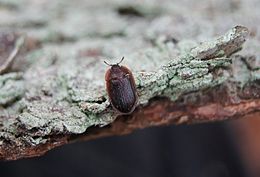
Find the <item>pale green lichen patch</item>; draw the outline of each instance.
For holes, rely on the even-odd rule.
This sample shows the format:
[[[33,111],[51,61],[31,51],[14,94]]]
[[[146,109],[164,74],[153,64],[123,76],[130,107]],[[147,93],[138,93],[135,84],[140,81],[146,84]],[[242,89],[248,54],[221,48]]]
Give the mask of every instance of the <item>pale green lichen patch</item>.
[[[68,103],[64,102],[60,102],[59,104],[55,104],[50,102],[37,102],[39,101],[31,103],[27,103],[27,109],[24,113],[20,114],[19,118],[18,118],[20,125],[29,130],[33,129],[37,131],[37,136],[43,136],[48,135],[54,133],[62,132],[66,133],[81,133],[85,131],[87,127],[91,125],[91,123],[87,121],[87,116],[78,109],[78,107],[71,107]]]
[[[22,97],[25,91],[25,84],[23,80],[22,81],[22,77],[21,73],[9,73],[11,74],[0,75],[0,105],[5,105],[10,103],[16,100],[17,99]]]
[[[192,59],[189,55],[185,55],[179,57],[168,64],[162,67],[156,72],[140,73],[137,77],[137,85],[139,96],[139,100],[141,104],[147,103],[150,98],[156,96],[169,96],[172,100],[176,100],[179,96],[185,93],[202,89],[220,84],[227,80],[229,78],[226,76],[220,76],[214,79],[212,73],[211,73],[214,68],[225,67],[229,66],[231,64],[231,60],[228,58],[217,58],[213,60],[199,60],[196,58]]]
[[[255,71],[252,71],[251,73],[251,81],[260,81],[260,69],[259,69]]]
[[[236,26],[229,31],[224,35],[218,38],[217,37],[215,41],[208,42],[204,42],[198,47],[192,50],[191,51],[192,56],[195,56],[200,59],[206,59],[217,58],[225,56],[225,55],[228,56],[240,49],[240,44],[244,42],[249,32],[247,28],[240,26]]]
[[[110,104],[108,100],[107,101],[99,103],[93,102],[81,102],[80,101],[79,106],[82,110],[82,111],[86,112],[90,112],[96,114],[100,113],[107,109],[108,108]]]

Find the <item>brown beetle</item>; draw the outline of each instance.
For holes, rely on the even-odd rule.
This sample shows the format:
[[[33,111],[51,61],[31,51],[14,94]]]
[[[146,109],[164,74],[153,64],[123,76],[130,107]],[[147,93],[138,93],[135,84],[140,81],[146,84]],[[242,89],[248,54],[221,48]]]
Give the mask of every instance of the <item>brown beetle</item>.
[[[134,79],[132,73],[127,67],[118,65],[124,60],[124,57],[122,57],[121,61],[115,64],[109,64],[105,61],[103,62],[109,66],[111,66],[111,68],[107,70],[105,77],[106,83],[106,88],[109,98],[110,102],[114,109],[118,111],[121,114],[129,114],[133,112],[136,106],[138,98],[137,97],[136,87]]]

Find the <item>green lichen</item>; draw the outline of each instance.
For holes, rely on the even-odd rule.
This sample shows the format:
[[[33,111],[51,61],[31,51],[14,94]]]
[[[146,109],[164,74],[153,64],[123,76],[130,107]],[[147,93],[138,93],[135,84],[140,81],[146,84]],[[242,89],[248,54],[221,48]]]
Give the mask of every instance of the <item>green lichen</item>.
[[[260,68],[259,70],[253,71],[252,71],[251,75],[252,81],[260,81]]]
[[[92,46],[87,40],[81,43],[60,45],[55,45],[37,50],[25,57],[29,64],[25,73],[13,73],[0,76],[0,105],[12,104],[8,108],[0,110],[0,115],[6,119],[0,120],[3,124],[0,128],[0,135],[1,139],[7,139],[18,145],[24,143],[34,145],[47,142],[49,137],[53,135],[68,134],[80,134],[86,132],[89,127],[94,126],[102,127],[113,122],[117,116],[110,105],[108,96],[105,90],[105,85],[104,76],[107,66],[94,57],[89,57],[84,60],[79,60],[79,52]],[[168,97],[174,101],[182,95],[186,93],[202,90],[208,88],[212,88],[227,81],[231,75],[219,75],[214,72],[219,69],[224,70],[231,65],[231,58],[219,52],[224,50],[231,43],[237,43],[237,47],[240,48],[243,42],[236,41],[245,34],[236,35],[236,40],[228,33],[228,40],[220,38],[209,42],[205,45],[199,45],[195,48],[187,47],[180,52],[178,57],[171,58],[168,54],[172,51],[162,41],[159,46],[150,46],[142,49],[142,53],[135,52],[127,58],[128,66],[135,69],[133,72],[136,81],[137,91],[139,98],[138,105],[144,105],[151,99],[156,96],[164,96]],[[106,53],[116,46],[119,48],[124,42],[120,38],[111,39],[111,45],[101,43],[105,40],[100,40],[96,45],[100,50],[101,53]],[[112,27],[110,33],[115,30]],[[210,57],[210,61],[205,59]],[[144,66],[141,62],[146,62]],[[21,99],[18,104],[17,99]],[[15,108],[11,112],[11,107]],[[133,59],[138,58],[137,62]],[[100,33],[101,36],[106,33]]]
[[[9,73],[11,74],[0,75],[0,105],[4,105],[9,104],[23,96],[23,95],[25,92],[25,87],[24,82],[22,79],[22,74],[20,73]]]

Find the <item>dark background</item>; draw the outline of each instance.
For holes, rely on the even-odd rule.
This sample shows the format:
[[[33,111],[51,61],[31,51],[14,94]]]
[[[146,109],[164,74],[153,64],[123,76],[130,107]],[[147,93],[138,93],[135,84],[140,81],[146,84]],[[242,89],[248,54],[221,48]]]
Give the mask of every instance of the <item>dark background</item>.
[[[239,157],[238,152],[234,144],[234,139],[230,131],[228,123],[212,123],[196,125],[169,126],[167,127],[155,127],[137,131],[129,135],[104,138],[86,142],[82,142],[68,145],[52,150],[42,157],[6,162],[0,162],[0,167],[1,177],[16,177],[20,176],[27,177],[78,177],[82,176],[101,177],[140,177],[230,177],[244,177],[246,176]]]

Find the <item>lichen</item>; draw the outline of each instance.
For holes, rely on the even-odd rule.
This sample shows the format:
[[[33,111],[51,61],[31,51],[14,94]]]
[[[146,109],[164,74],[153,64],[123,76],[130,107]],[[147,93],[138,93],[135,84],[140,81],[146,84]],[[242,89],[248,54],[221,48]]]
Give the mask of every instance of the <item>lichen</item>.
[[[87,132],[89,127],[95,126],[100,127],[110,124],[116,119],[117,115],[111,107],[105,88],[104,76],[108,66],[103,64],[103,60],[113,63],[124,55],[126,60],[121,64],[128,66],[133,72],[135,78],[139,100],[138,106],[143,106],[156,96],[165,96],[174,101],[184,94],[205,89],[209,89],[226,82],[231,79],[245,83],[259,79],[259,71],[244,70],[248,73],[241,80],[229,74],[217,74],[220,69],[228,71],[232,61],[236,59],[229,56],[240,49],[248,32],[245,27],[235,27],[221,37],[199,44],[200,40],[186,39],[180,35],[182,31],[188,34],[190,30],[195,31],[194,25],[188,28],[180,27],[180,31],[172,32],[174,24],[184,20],[174,13],[175,9],[166,5],[161,7],[158,3],[142,2],[120,3],[116,1],[108,2],[106,7],[101,3],[95,2],[95,8],[82,6],[68,1],[60,1],[46,4],[47,8],[43,8],[34,3],[22,3],[14,1],[5,1],[1,3],[20,9],[24,14],[20,16],[18,12],[12,14],[12,18],[7,21],[0,22],[2,26],[16,27],[20,34],[26,32],[28,36],[38,41],[41,47],[24,55],[21,60],[25,63],[26,68],[23,73],[11,73],[0,76],[0,145],[7,140],[17,146],[21,146],[25,144],[36,145],[48,142],[49,138],[53,135],[79,134]],[[175,42],[168,40],[171,35],[179,37]],[[139,13],[138,17],[134,16],[130,13]],[[204,36],[207,30],[200,32]],[[116,55],[117,59],[110,59]]]
[[[25,92],[25,84],[23,80],[22,79],[22,74],[20,73],[9,73],[11,74],[0,75],[0,105],[6,105],[11,103],[17,99],[22,97]]]

